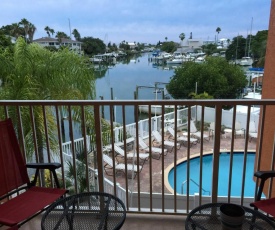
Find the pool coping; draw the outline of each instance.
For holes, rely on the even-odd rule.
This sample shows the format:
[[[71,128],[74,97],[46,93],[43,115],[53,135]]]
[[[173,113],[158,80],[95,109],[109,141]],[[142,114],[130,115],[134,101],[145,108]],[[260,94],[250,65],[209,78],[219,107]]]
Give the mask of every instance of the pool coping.
[[[168,191],[172,194],[174,194],[174,190],[170,185],[168,178],[168,175],[171,169],[175,166],[174,163],[171,163],[164,171],[164,185]],[[207,151],[203,153],[196,153],[191,155],[189,159],[189,160],[195,158],[202,156],[207,155],[213,154],[213,151]],[[176,165],[177,165],[185,161],[187,161],[187,157],[185,157],[178,160],[177,159]],[[224,149],[220,149],[220,152],[229,152],[232,150]],[[239,150],[237,149],[232,152],[240,152],[240,151],[244,152],[244,150],[243,149]],[[251,150],[247,150],[247,152],[253,152],[257,151],[255,150],[249,149]],[[178,195],[182,195],[183,194],[175,193]]]

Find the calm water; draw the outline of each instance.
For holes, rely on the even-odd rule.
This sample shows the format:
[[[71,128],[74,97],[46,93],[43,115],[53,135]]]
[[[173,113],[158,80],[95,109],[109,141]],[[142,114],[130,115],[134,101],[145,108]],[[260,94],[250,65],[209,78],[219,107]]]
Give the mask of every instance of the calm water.
[[[111,100],[111,87],[113,92],[113,100],[134,100],[134,92],[136,91],[136,87],[141,86],[145,86],[145,88],[138,89],[138,99],[156,99],[156,96],[153,88],[148,87],[154,87],[156,82],[168,83],[173,75],[175,70],[172,68],[169,69],[160,67],[155,67],[152,63],[148,61],[148,54],[146,53],[141,56],[132,58],[130,62],[126,64],[118,63],[112,67],[107,70],[105,76],[96,80],[96,98],[99,99],[102,97],[106,100]],[[126,107],[126,123],[129,124],[134,122],[134,112],[133,107]],[[121,114],[121,108],[115,108],[115,112],[116,122],[122,123]],[[109,120],[109,111],[106,107],[104,110],[105,118]],[[157,86],[161,88],[165,87],[165,84],[160,84]],[[157,94],[157,100],[161,98],[161,94]]]
[[[233,158],[232,178],[231,191],[231,196],[240,196],[241,190],[243,167],[244,157],[243,153],[234,153]],[[230,154],[223,153],[220,154],[219,169],[218,192],[218,196],[227,196],[228,192]],[[211,195],[212,177],[212,155],[208,155],[203,157],[202,176],[202,181],[203,195]],[[254,197],[255,186],[255,182],[253,180],[253,171],[254,167],[255,153],[247,153],[247,159],[245,185],[245,189],[244,193],[246,197]],[[200,158],[195,158],[190,161],[190,176],[192,180],[189,185],[189,194],[191,195],[199,192],[199,187],[195,183],[199,184]],[[176,191],[180,194],[186,194],[187,188],[187,184],[183,182],[186,182],[187,163],[183,162],[177,166],[177,186]],[[174,168],[169,173],[168,179],[171,187],[174,187]]]

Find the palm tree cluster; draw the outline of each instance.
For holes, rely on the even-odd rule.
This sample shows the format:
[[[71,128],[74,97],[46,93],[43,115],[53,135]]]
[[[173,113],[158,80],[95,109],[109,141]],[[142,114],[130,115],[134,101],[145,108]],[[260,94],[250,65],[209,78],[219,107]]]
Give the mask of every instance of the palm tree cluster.
[[[53,35],[55,33],[54,29],[53,29],[48,26],[47,25],[44,29],[48,35],[48,37],[52,37],[50,36]]]
[[[33,40],[34,35],[36,31],[36,29],[35,25],[28,21],[28,20],[24,18],[18,23],[13,23],[10,25],[4,26],[0,29],[5,33],[3,34],[9,35],[16,38],[16,39],[20,37],[24,37],[25,41],[30,42],[34,41]]]
[[[0,79],[2,83],[0,93],[0,100],[85,100],[95,98],[95,80],[94,73],[91,68],[87,65],[86,57],[82,57],[67,49],[63,49],[58,52],[51,52],[35,43],[27,44],[23,38],[18,38],[14,48],[14,52],[8,53],[6,52],[0,53],[0,62],[4,64],[0,66]],[[43,108],[36,106],[33,109],[37,137],[36,138],[38,147],[40,162],[44,162],[43,151],[46,145],[45,137]],[[31,124],[29,109],[22,107],[21,112],[25,141],[26,139],[27,153],[29,158],[33,156],[34,150],[33,141],[34,139]],[[56,139],[56,115],[51,107],[46,107],[46,112],[49,131],[49,138],[53,152],[57,146]],[[9,110],[9,116],[15,121],[18,119],[16,109],[11,107]],[[5,111],[0,111],[0,119],[4,119],[5,115]],[[75,110],[74,115],[77,116],[77,110]],[[61,108],[61,111],[67,109]]]

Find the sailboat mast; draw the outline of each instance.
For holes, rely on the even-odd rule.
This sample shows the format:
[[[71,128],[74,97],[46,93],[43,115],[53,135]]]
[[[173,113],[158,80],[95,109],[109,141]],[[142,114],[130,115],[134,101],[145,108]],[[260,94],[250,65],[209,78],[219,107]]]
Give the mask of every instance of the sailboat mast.
[[[253,20],[253,16],[251,22],[250,36],[249,43],[248,52],[248,56],[250,56],[250,50],[251,52],[250,48],[252,35],[252,30]]]
[[[237,64],[237,58],[238,46],[238,42],[239,34],[238,32],[237,41],[236,51],[235,58],[235,64]]]
[[[248,56],[248,52],[249,53],[247,49],[248,43],[248,29],[247,31],[247,36],[245,48],[245,57]]]
[[[71,29],[70,18],[68,18],[69,23],[69,27],[70,37],[71,40]]]

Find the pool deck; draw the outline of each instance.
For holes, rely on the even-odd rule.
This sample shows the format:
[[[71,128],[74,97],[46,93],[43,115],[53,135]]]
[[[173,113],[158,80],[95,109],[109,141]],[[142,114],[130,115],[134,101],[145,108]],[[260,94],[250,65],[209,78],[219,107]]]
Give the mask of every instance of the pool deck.
[[[130,190],[136,191],[140,188],[140,192],[150,192],[150,183],[152,187],[152,192],[161,192],[164,186],[164,193],[171,193],[168,188],[170,187],[166,185],[165,176],[163,172],[169,167],[171,168],[171,164],[174,164],[175,159],[174,154],[175,156],[174,150],[171,152],[167,152],[169,153],[158,160],[154,159],[146,161],[141,171],[138,176],[134,179],[129,178],[127,179],[124,174],[118,175],[116,177],[116,183],[118,183],[125,188],[127,183]],[[230,151],[231,147],[231,138],[227,136],[226,138],[221,134],[221,151]],[[244,151],[245,141],[244,137],[236,137],[234,140],[234,150]],[[187,147],[181,146],[176,152],[176,158],[177,162],[184,160],[187,156]],[[214,139],[210,139],[209,141],[205,140],[203,142],[203,153],[213,152]],[[197,145],[192,145],[190,149],[190,158],[200,155],[201,143],[195,144]],[[252,140],[251,142],[248,142],[248,150],[256,151],[256,141]],[[124,161],[125,159],[118,156],[117,155],[117,159],[121,162],[125,163]],[[108,179],[112,180],[112,177],[105,175]],[[129,160],[128,163],[132,163]],[[138,189],[138,184],[140,185]]]

